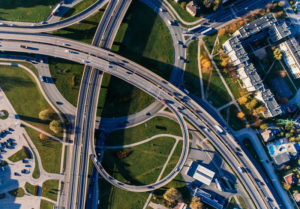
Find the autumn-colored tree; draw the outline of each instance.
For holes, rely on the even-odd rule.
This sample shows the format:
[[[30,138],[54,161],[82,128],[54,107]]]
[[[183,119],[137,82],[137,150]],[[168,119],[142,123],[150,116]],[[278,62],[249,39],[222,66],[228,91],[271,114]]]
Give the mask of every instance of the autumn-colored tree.
[[[260,125],[260,129],[264,130],[267,129],[268,125],[269,124],[263,123]]]
[[[289,190],[291,187],[291,185],[287,183],[284,183],[283,186],[285,190]]]
[[[223,26],[223,28],[219,29],[218,33],[218,37],[221,37],[225,35],[226,34],[226,30]]]
[[[192,200],[190,204],[190,208],[193,209],[200,209],[204,208],[203,204],[200,199],[199,197],[195,196],[192,198]]]
[[[184,11],[186,7],[186,2],[184,1],[180,3],[180,6]]]
[[[248,98],[245,96],[241,96],[243,97],[238,98],[238,103],[241,105],[243,105],[247,103],[248,102]]]
[[[53,120],[49,125],[50,130],[57,134],[62,132],[62,125],[60,121],[58,120]]]
[[[283,78],[286,77],[287,74],[285,70],[280,70],[279,72],[279,76]]]
[[[172,187],[170,188],[164,193],[163,198],[170,203],[174,203],[180,200],[182,196],[181,195],[181,194],[176,188]]]
[[[39,114],[39,119],[44,120],[51,120],[53,117],[53,111],[52,111],[49,109],[44,109],[46,110],[42,110]]]
[[[275,48],[273,52],[274,58],[278,60],[281,60],[282,58],[282,54],[279,48]]]
[[[46,139],[46,135],[42,133],[40,133],[39,137],[41,140],[45,140]]]
[[[243,119],[245,116],[246,115],[242,112],[239,112],[238,111],[237,116],[239,119]]]

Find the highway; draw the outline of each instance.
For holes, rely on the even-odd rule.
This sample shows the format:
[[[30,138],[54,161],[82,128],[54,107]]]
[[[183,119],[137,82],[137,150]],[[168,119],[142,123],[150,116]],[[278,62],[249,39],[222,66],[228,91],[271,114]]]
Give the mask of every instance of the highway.
[[[150,93],[160,99],[164,98],[171,101],[176,108],[185,108],[179,112],[199,129],[203,131],[211,140],[210,140],[216,148],[222,154],[224,158],[235,171],[237,175],[240,179],[256,205],[260,208],[266,208],[279,207],[277,203],[268,187],[264,183],[264,187],[256,184],[254,179],[259,179],[262,183],[264,181],[251,162],[244,153],[241,153],[243,157],[235,153],[235,149],[239,146],[230,134],[223,135],[217,134],[214,130],[214,124],[218,124],[206,111],[189,97],[184,92],[155,74],[131,61],[113,53],[85,44],[65,39],[39,34],[11,34],[4,32],[0,33],[2,49],[6,51],[19,51],[31,53],[31,50],[20,48],[20,44],[30,44],[31,47],[39,49],[34,52],[51,56],[57,56],[77,62],[82,63],[88,62],[88,65],[104,71],[120,78],[142,89],[147,86],[147,93]],[[244,166],[250,170],[246,173],[241,173],[237,167]],[[76,52],[75,54],[65,53],[67,48]],[[202,130],[206,125],[210,130]],[[161,92],[161,96],[157,96],[157,92]],[[147,188],[147,192],[154,189]],[[272,199],[272,203],[265,198]],[[64,46],[65,42],[70,46]],[[164,186],[162,184],[158,186]]]
[[[79,178],[79,182],[77,202],[77,208],[79,209],[85,207],[86,193],[86,185],[88,177],[89,149],[94,140],[95,121],[97,109],[98,99],[102,81],[103,75],[97,70],[86,65],[83,73],[91,71],[92,69],[92,74],[90,84],[90,86],[86,103],[81,108],[86,110],[81,112],[84,115],[76,115],[77,118],[86,118],[82,121],[84,126],[81,159]],[[113,41],[115,37],[111,35],[115,35],[128,8],[131,2],[132,1],[123,1],[111,0],[99,24],[93,39],[92,45],[96,46],[105,47],[112,47],[106,44],[109,42],[102,40],[106,40],[109,35]],[[74,179],[73,183],[75,183],[76,179],[74,175]],[[76,194],[77,189],[72,191]],[[78,99],[84,99],[83,97]]]

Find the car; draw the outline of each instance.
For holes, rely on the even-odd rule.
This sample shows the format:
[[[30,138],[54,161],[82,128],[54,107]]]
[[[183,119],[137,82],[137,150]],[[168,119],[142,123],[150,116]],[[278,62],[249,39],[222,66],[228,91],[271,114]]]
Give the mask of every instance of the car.
[[[46,82],[46,80],[44,76],[40,76],[41,83],[42,82]]]
[[[164,103],[166,103],[165,99],[160,100]]]
[[[45,21],[42,21],[42,24],[47,24],[49,22]]]
[[[90,61],[86,60],[82,60],[83,63],[90,63]]]
[[[30,172],[30,171],[26,169],[22,169],[21,172],[21,173],[25,174],[29,174]]]
[[[15,129],[9,128],[7,129],[11,132],[15,131],[13,130]]]
[[[30,162],[26,159],[23,159],[22,161],[23,163],[27,163]]]
[[[17,172],[14,172],[14,175],[16,176],[20,176],[22,175]]]
[[[152,114],[149,112],[147,112],[146,115],[149,116]]]
[[[29,164],[25,165],[25,167],[32,167],[30,166],[32,165]]]
[[[63,42],[63,46],[72,46],[70,44],[64,43]]]
[[[57,106],[58,105],[62,105],[63,103],[64,102],[56,101]]]

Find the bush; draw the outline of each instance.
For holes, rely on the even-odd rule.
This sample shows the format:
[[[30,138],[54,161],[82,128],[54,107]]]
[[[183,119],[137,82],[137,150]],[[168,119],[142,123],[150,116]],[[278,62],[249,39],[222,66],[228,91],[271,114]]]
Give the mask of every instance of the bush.
[[[50,130],[54,132],[56,134],[61,133],[62,131],[62,125],[60,121],[58,120],[53,120],[49,125]]]
[[[53,119],[54,114],[50,109],[46,109],[42,111],[39,113],[39,119],[44,120],[49,120],[49,121]]]

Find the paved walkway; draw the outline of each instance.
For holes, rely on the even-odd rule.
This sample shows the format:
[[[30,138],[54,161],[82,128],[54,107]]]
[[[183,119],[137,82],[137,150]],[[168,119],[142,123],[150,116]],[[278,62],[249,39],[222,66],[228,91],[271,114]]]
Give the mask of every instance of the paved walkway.
[[[182,137],[176,136],[177,135],[165,134],[159,134],[154,136],[153,136],[149,138],[132,144],[127,145],[115,146],[100,146],[98,147],[97,145],[97,148],[104,149],[121,149],[128,148],[140,145],[148,142],[154,139],[161,137],[169,137],[173,138],[177,140],[182,140]]]

